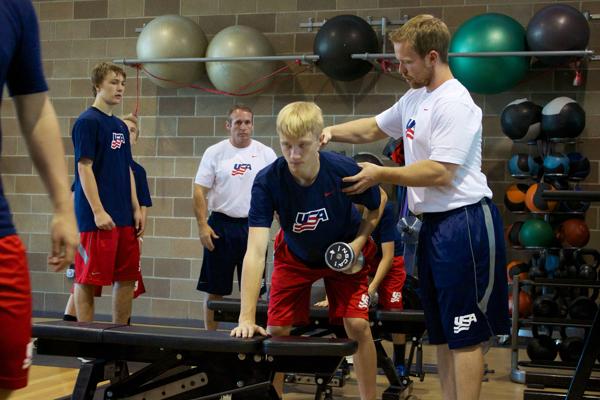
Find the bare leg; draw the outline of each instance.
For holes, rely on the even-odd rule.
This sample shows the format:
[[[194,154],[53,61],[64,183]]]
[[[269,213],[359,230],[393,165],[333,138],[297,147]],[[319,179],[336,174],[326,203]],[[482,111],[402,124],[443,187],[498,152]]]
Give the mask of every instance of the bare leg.
[[[205,329],[213,331],[218,329],[218,322],[214,321],[214,311],[208,308],[208,300],[220,300],[224,297],[220,295],[211,294],[207,293],[204,299],[203,305],[204,317],[204,321]]]
[[[291,333],[292,326],[268,326],[267,329],[268,333],[273,336],[287,336]],[[283,393],[284,375],[283,373],[276,373],[273,380],[272,384],[281,399],[283,397]]]
[[[94,313],[94,292],[95,286],[93,285],[79,284],[75,283],[74,293],[75,305],[77,316],[77,320],[81,322],[89,322],[93,321]]]
[[[443,400],[457,400],[457,396],[454,365],[453,355],[447,344],[437,346],[438,375],[440,380]]]
[[[361,400],[376,400],[376,374],[377,368],[376,353],[369,323],[367,320],[359,318],[344,318],[344,327],[349,338],[358,341],[358,351],[353,355],[354,368],[357,378]]]
[[[453,356],[457,397],[458,400],[478,400],[480,395],[484,366],[484,362],[482,349],[480,345],[453,350],[451,350]]]
[[[76,311],[74,299],[74,294],[71,294],[66,305],[64,313],[65,315],[76,316]]]
[[[112,305],[113,317],[113,323],[118,324],[127,324],[128,321],[131,315],[133,295],[134,289],[135,281],[119,281],[114,283],[113,290],[113,301]]]

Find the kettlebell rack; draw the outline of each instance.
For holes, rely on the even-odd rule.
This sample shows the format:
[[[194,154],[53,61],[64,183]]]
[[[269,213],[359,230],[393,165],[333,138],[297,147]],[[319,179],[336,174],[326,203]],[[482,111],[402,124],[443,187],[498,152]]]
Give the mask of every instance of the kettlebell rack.
[[[593,320],[588,321],[557,319],[535,318],[519,320],[519,275],[513,277],[512,350],[511,380],[533,386],[543,386],[563,388],[568,388],[567,393],[549,392],[537,390],[525,389],[523,399],[528,400],[553,400],[564,399],[569,400],[582,399],[586,390],[600,391],[600,379],[590,377],[592,371],[597,369],[593,367],[600,352],[600,312],[597,307]],[[573,369],[573,364],[550,362],[518,363],[518,332],[519,324],[537,326],[535,325],[568,326],[575,326],[589,329],[586,335],[581,355],[575,367],[575,372],[573,376],[555,374],[526,372],[518,369],[519,365],[544,368],[562,368]],[[546,200],[565,200],[600,201],[600,192],[596,191],[577,192],[560,190],[542,192],[542,198]],[[578,280],[537,279],[529,283],[536,285],[563,287],[577,287],[592,288],[596,290],[600,289],[600,281],[595,283]],[[586,395],[585,399],[600,399],[598,396]]]

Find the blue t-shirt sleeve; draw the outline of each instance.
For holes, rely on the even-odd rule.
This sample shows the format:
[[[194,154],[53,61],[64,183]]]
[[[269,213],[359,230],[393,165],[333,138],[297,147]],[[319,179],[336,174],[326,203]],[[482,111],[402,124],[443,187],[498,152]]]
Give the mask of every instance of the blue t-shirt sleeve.
[[[39,38],[39,28],[36,14],[30,1],[20,1],[16,2],[12,2],[18,13],[18,19],[14,21],[18,33],[14,55],[7,72],[7,82],[10,95],[13,96],[44,92],[48,90],[44,77],[41,59],[41,54]]]
[[[391,242],[395,241],[396,234],[395,233],[396,229],[396,225],[394,220],[394,216],[393,207],[388,203],[385,208],[382,216],[379,223],[380,232],[381,236],[380,237],[381,243]]]
[[[275,209],[272,197],[269,190],[263,169],[256,177],[252,187],[251,196],[251,201],[248,219],[249,227],[265,227],[270,228],[272,224],[273,216]]]
[[[146,172],[144,168],[140,166],[136,168],[132,166],[134,173],[135,182],[139,205],[147,207],[152,207],[152,203],[148,184]]]
[[[94,160],[96,153],[96,140],[98,132],[98,126],[96,121],[89,119],[78,119],[74,124],[72,137],[74,149],[75,163],[79,162],[81,158],[87,158]]]

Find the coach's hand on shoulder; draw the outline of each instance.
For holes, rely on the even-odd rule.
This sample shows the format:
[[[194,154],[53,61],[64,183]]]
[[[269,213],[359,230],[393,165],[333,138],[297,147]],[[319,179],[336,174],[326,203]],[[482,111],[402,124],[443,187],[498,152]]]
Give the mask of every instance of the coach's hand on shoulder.
[[[104,210],[101,210],[96,213],[94,213],[94,220],[97,227],[101,230],[111,230],[116,226],[110,215]]]
[[[208,251],[213,251],[215,247],[212,239],[218,239],[219,237],[214,231],[208,224],[200,224],[199,227],[199,236],[202,244]]]
[[[360,172],[353,176],[343,178],[343,182],[347,185],[341,190],[348,195],[354,195],[362,193],[371,187],[379,183],[379,174],[382,168],[374,164],[364,162],[358,164],[361,168]]]
[[[55,271],[59,271],[72,264],[75,256],[76,249],[79,243],[79,236],[75,216],[72,209],[66,209],[68,210],[55,212],[51,221],[50,229],[51,241],[51,253],[48,257],[48,265]]]
[[[247,338],[252,337],[256,334],[259,334],[263,336],[267,336],[267,333],[265,329],[251,322],[240,322],[238,326],[231,331],[230,336],[234,337]]]
[[[332,138],[331,129],[330,127],[325,127],[322,132],[319,138],[321,148],[327,145]]]

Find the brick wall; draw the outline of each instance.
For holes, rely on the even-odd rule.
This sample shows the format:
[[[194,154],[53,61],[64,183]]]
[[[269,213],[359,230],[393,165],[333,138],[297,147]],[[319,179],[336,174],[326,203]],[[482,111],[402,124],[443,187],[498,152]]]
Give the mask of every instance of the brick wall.
[[[64,1],[34,1],[40,21],[44,65],[52,99],[57,111],[68,155],[69,171],[74,171],[70,130],[74,120],[92,101],[88,79],[89,70],[98,61],[135,56],[136,29],[156,16],[166,14],[181,14],[198,22],[209,38],[225,27],[236,24],[253,26],[266,34],[279,54],[311,53],[315,33],[298,26],[310,17],[317,20],[348,12],[364,17],[397,19],[404,15],[430,13],[442,18],[453,30],[469,17],[486,12],[502,12],[526,25],[533,13],[547,3],[524,0],[404,0],[116,0]],[[148,293],[134,302],[134,315],[191,319],[201,319],[201,294],[194,289],[200,270],[202,251],[192,210],[192,180],[204,149],[225,137],[224,123],[226,110],[234,103],[234,99],[188,89],[163,89],[142,78],[140,105],[142,138],[133,151],[135,157],[147,170],[154,206],[150,209],[142,263]],[[533,70],[524,83],[504,94],[474,97],[484,112],[484,167],[497,202],[501,203],[504,189],[513,181],[507,174],[506,161],[512,152],[527,151],[526,146],[513,144],[500,131],[498,115],[507,102],[526,96],[541,104],[561,95],[575,97],[587,111],[587,127],[576,147],[592,159],[592,173],[582,186],[586,189],[599,190],[600,135],[594,128],[600,121],[600,71],[592,62],[586,73],[586,84],[578,89],[571,85],[573,75],[569,71]],[[35,310],[57,312],[64,308],[70,284],[62,274],[48,272],[45,261],[49,245],[48,231],[50,206],[18,131],[11,100],[7,98],[2,105],[3,153],[0,161],[5,191],[11,203],[16,223],[29,251]],[[274,125],[277,112],[290,101],[305,99],[316,101],[324,110],[327,124],[374,114],[387,108],[407,87],[396,75],[369,74],[359,81],[346,83],[332,81],[315,69],[311,69],[283,82],[259,96],[242,99],[255,110],[255,137],[279,151]],[[119,114],[132,111],[135,106],[135,70],[128,68],[128,92]],[[592,246],[600,244],[598,206],[588,211],[587,220],[593,232]],[[363,146],[333,145],[335,150],[380,152],[384,143]],[[600,1],[568,2],[581,10],[600,13]],[[110,295],[98,300],[98,313],[110,313]],[[600,29],[592,22],[591,49],[600,44]],[[506,223],[513,221],[515,216],[506,215]]]

